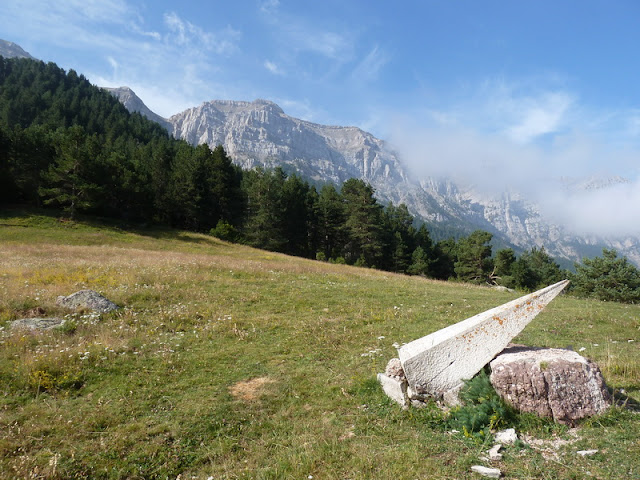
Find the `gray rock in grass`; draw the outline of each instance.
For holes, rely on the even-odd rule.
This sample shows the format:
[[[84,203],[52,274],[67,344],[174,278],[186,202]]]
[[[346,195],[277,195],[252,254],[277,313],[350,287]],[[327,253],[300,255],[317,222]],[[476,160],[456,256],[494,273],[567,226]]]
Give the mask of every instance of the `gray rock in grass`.
[[[86,308],[101,313],[107,313],[120,308],[120,307],[100,294],[92,290],[81,290],[66,297],[60,296],[56,299],[56,304],[71,309]]]

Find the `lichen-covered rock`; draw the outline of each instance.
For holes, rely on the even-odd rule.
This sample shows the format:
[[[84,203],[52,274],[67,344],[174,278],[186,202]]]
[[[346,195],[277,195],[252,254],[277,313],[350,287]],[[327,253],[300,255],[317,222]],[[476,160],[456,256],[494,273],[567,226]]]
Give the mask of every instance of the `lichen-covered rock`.
[[[490,363],[492,372],[490,378],[492,385],[500,396],[520,411],[535,413],[541,416],[550,417],[560,423],[573,425],[577,420],[603,412],[611,405],[611,398],[601,373],[597,365],[571,350],[522,347],[511,347],[506,349]]]
[[[47,330],[58,327],[63,325],[65,321],[64,319],[55,317],[45,318],[37,318],[26,318],[15,320],[10,323],[10,328],[15,329],[21,328],[25,329],[40,330]]]
[[[120,307],[100,294],[92,290],[81,290],[66,297],[60,296],[56,299],[56,304],[71,309],[86,308],[101,313],[107,313],[120,308]]]

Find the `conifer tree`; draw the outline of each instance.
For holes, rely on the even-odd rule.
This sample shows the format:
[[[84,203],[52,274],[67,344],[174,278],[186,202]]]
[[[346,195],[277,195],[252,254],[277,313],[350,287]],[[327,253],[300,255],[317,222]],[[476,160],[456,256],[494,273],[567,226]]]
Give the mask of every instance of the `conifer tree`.
[[[382,228],[382,208],[376,201],[373,188],[362,180],[353,178],[348,180],[343,184],[341,192],[345,204],[346,220],[345,225],[348,236],[348,242],[345,248],[346,255],[352,263],[359,259],[359,263],[371,267],[378,265],[381,259],[383,251]]]
[[[640,303],[640,270],[630,263],[626,257],[618,257],[616,249],[609,249],[603,248],[602,256],[591,259],[585,258],[581,264],[576,264],[576,273],[571,276],[572,291],[581,296],[592,297],[600,300],[627,303]]]
[[[480,283],[487,280],[491,266],[491,245],[489,244],[492,238],[492,234],[481,230],[476,230],[467,237],[459,240],[457,251],[457,260],[455,263],[454,268],[457,278],[464,281],[476,282]]]
[[[90,143],[81,126],[73,126],[64,132],[58,134],[56,141],[56,156],[55,161],[43,175],[43,185],[39,190],[40,194],[44,199],[44,204],[56,204],[62,206],[64,211],[68,213],[70,218],[74,219],[78,210],[91,206],[91,195],[98,187],[90,181],[91,158],[95,153],[95,143]]]

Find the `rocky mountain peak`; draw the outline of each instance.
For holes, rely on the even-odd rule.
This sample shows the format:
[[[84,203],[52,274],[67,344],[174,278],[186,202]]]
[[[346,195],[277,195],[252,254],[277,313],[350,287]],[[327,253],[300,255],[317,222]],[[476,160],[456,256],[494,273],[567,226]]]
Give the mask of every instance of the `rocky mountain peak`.
[[[7,58],[24,58],[36,60],[36,59],[18,45],[12,42],[5,40],[0,39],[0,55]]]
[[[151,120],[157,122],[168,130],[170,130],[170,126],[167,120],[151,111],[129,86],[122,86],[114,88],[102,87],[121,102],[129,112],[137,112]]]

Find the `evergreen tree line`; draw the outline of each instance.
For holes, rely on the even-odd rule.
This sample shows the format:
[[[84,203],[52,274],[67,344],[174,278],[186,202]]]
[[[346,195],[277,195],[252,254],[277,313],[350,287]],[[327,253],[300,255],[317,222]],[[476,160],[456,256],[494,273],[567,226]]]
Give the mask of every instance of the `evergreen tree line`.
[[[170,137],[161,126],[125,109],[119,101],[71,70],[67,73],[54,64],[24,59],[0,59],[0,202],[60,207],[72,218],[79,212],[137,221],[158,223],[212,234],[231,241],[240,241],[259,248],[301,256],[441,279],[502,285],[531,291],[570,276],[542,249],[533,249],[517,257],[513,249],[503,249],[492,255],[491,234],[480,230],[465,237],[433,242],[425,225],[417,226],[405,205],[381,205],[375,200],[373,188],[361,180],[351,179],[338,188],[330,184],[317,188],[296,175],[287,175],[283,169],[243,171],[232,163],[221,145],[212,150],[204,144],[196,147]],[[603,257],[584,261],[572,276],[574,292],[610,301],[640,301],[640,275],[635,267],[612,251],[604,250]]]

